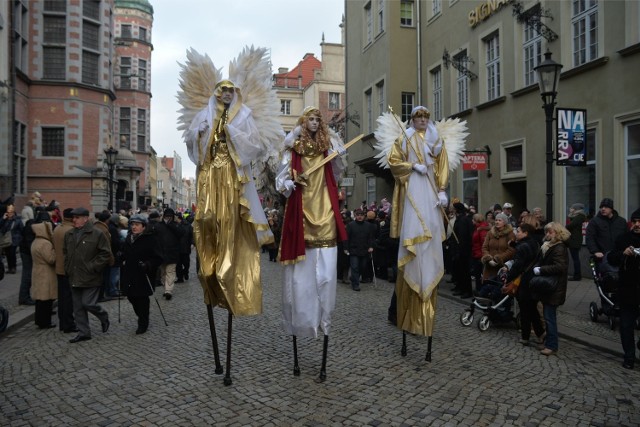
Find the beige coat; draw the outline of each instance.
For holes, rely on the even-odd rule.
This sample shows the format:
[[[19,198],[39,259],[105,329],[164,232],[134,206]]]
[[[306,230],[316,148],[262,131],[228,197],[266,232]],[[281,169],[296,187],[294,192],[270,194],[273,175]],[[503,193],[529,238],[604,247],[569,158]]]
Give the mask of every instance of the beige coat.
[[[64,254],[63,250],[64,246],[64,237],[65,233],[73,228],[73,222],[69,219],[63,219],[63,222],[57,226],[53,232],[53,243],[56,255],[56,262],[55,266],[56,274],[64,276],[65,275],[64,264]]]
[[[52,241],[53,235],[51,222],[42,222],[44,223],[33,224],[32,228],[36,237],[31,246],[31,252],[33,261],[31,295],[34,300],[50,300],[57,299],[58,295],[57,288],[57,278],[55,270],[56,255]]]

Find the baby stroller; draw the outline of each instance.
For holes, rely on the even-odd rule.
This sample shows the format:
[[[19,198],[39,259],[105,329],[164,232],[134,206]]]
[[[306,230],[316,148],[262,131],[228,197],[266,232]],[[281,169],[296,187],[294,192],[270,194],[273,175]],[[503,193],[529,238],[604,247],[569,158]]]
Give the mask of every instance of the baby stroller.
[[[590,319],[594,322],[598,322],[598,316],[604,314],[608,319],[609,327],[613,330],[618,322],[620,314],[618,306],[616,302],[616,291],[618,284],[618,270],[605,261],[599,263],[592,257],[590,260],[590,265],[593,277],[601,302],[600,308],[596,302],[591,302],[589,306],[589,311]]]
[[[469,326],[473,323],[474,317],[474,313],[476,309],[482,310],[482,314],[477,323],[478,329],[483,332],[489,329],[492,323],[506,323],[512,321],[518,323],[518,319],[514,314],[512,310],[513,301],[514,297],[507,294],[502,293],[503,281],[497,280],[485,280],[479,292],[470,305],[460,316],[460,321],[463,326]]]

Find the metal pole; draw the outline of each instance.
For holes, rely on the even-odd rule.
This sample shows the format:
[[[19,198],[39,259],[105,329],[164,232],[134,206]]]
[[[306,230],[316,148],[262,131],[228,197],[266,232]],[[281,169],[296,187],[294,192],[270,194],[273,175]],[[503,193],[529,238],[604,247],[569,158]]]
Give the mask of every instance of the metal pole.
[[[553,117],[555,106],[555,102],[552,98],[550,103],[546,99],[543,107],[545,111],[546,121],[546,217],[549,222],[553,220]]]
[[[113,182],[114,166],[110,165],[109,166],[109,205],[108,209],[112,212],[113,212]]]

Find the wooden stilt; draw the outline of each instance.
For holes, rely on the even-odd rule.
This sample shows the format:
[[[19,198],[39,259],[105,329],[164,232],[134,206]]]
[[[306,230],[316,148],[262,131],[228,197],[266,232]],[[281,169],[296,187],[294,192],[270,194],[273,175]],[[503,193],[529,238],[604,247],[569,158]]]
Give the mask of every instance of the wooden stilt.
[[[232,384],[232,381],[230,373],[231,363],[231,354],[232,332],[232,321],[233,317],[230,311],[228,317],[228,329],[227,344],[226,367],[226,373],[223,381],[225,386],[228,386]]]
[[[293,372],[294,376],[300,376],[300,370],[298,361],[297,344],[297,338],[294,334],[293,337],[293,341],[294,363],[294,367]]]
[[[403,331],[402,346],[401,350],[401,354],[404,358],[407,354],[407,350],[406,337],[406,333],[407,332]]]
[[[323,347],[322,362],[319,376],[316,381],[320,383],[325,381],[326,379],[326,365],[328,349],[328,339],[329,339],[328,335],[324,335],[324,340]]]
[[[432,340],[432,336],[429,336],[428,339],[428,347],[425,359],[427,362],[431,362],[431,358]]]
[[[219,375],[223,373],[223,368],[221,364],[220,359],[218,344],[216,333],[214,320],[212,306],[208,304],[206,304],[211,336],[214,355],[215,365],[216,366],[215,373]]]

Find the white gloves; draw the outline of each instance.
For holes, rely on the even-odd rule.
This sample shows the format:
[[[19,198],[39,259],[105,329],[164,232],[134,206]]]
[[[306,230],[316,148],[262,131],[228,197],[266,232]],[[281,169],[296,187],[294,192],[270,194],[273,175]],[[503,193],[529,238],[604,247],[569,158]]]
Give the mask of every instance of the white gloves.
[[[438,193],[438,197],[440,206],[446,207],[448,204],[448,199],[446,193],[447,192],[441,191]]]
[[[340,157],[342,157],[346,155],[347,153],[347,151],[342,147],[337,147],[335,151],[337,152]]]
[[[536,275],[540,275],[540,267],[534,267],[533,270],[534,274]]]
[[[200,123],[198,130],[199,134],[202,134],[206,132],[209,128],[209,124],[205,121],[204,121]]]
[[[295,190],[295,182],[291,180],[285,180],[284,183],[285,190],[289,192]]]
[[[425,165],[417,163],[413,166],[413,170],[421,174],[422,175],[426,175],[428,170],[428,169]]]
[[[492,260],[490,260],[489,263],[490,266],[495,267],[499,264],[496,261]]]

